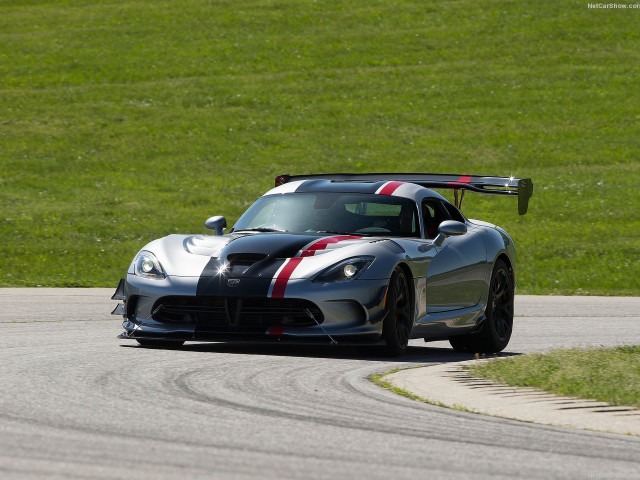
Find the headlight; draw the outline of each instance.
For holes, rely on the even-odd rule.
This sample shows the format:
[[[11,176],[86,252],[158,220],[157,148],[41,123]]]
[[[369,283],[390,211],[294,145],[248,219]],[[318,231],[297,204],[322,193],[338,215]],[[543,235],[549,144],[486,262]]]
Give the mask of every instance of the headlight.
[[[335,264],[319,273],[313,281],[316,282],[340,282],[354,280],[363,274],[375,259],[375,257],[369,256],[362,256],[347,259]]]
[[[164,279],[166,275],[161,265],[153,253],[144,250],[139,252],[134,261],[134,272],[137,276],[156,279]]]

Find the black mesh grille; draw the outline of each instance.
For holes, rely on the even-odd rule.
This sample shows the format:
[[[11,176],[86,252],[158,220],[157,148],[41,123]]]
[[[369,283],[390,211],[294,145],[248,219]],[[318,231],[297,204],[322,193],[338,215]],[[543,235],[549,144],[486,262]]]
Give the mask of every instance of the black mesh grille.
[[[285,299],[242,297],[199,296],[170,296],[160,298],[154,306],[153,320],[169,323],[196,323],[197,330],[216,331],[264,331],[266,327],[283,326],[295,326],[299,327],[312,326],[323,322],[324,318],[320,309],[312,302],[301,299]]]

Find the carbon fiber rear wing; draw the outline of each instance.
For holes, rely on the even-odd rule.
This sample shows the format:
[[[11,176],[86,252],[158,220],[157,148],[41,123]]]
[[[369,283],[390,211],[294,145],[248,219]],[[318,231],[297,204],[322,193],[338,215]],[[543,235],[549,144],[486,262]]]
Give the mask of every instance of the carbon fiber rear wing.
[[[456,207],[461,208],[463,195],[466,190],[484,194],[518,196],[518,212],[521,216],[527,213],[529,200],[533,193],[533,184],[531,178],[522,178],[462,175],[439,174],[397,173],[372,173],[370,174],[325,174],[303,175],[280,175],[275,178],[275,185],[278,186],[293,181],[319,179],[347,182],[354,181],[397,181],[413,183],[432,189],[454,189]],[[458,199],[458,191],[460,191],[460,196]]]

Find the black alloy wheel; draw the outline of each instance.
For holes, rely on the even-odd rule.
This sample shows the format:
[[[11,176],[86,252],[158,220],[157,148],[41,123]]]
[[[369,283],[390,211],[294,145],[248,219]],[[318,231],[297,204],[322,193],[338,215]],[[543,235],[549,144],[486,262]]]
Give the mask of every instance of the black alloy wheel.
[[[505,348],[511,336],[513,323],[514,309],[514,292],[513,283],[511,279],[511,272],[503,265],[504,268],[500,268],[495,271],[491,286],[490,301],[490,305],[492,316],[492,320],[495,333],[496,339],[500,344],[504,343]]]
[[[383,337],[386,343],[385,349],[385,353],[394,356],[398,356],[404,353],[407,347],[410,336],[413,323],[411,315],[411,297],[407,277],[400,267],[396,267],[393,272],[390,281],[387,293],[386,305],[387,313],[383,323]]]
[[[456,351],[475,353],[496,353],[502,351],[508,344],[512,333],[513,325],[515,288],[512,270],[508,266],[504,260],[500,259],[496,263],[493,270],[490,284],[487,305],[485,312],[485,318],[479,331],[474,333],[450,337],[449,342]]]

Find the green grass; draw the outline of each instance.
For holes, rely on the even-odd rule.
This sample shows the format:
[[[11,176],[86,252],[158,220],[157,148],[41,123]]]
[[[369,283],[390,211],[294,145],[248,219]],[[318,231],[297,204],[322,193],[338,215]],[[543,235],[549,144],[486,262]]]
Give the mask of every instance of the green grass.
[[[612,348],[560,349],[541,354],[536,353],[505,359],[494,360],[484,364],[471,366],[468,370],[471,375],[515,386],[538,388],[556,394],[607,402],[614,405],[624,405],[640,408],[640,346],[622,346]]]
[[[379,373],[370,375],[369,380],[376,384],[393,392],[399,395],[405,396],[414,400],[425,402],[428,402],[421,397],[420,397],[406,390],[393,386],[385,377],[394,373],[397,373],[401,369],[394,369],[390,371],[385,373]]]
[[[411,399],[432,405],[470,413],[474,413],[472,411],[460,405],[455,404],[453,405],[447,405],[441,402],[438,402],[423,398],[411,392],[395,386],[386,379],[386,377],[401,370],[402,369],[395,369],[388,372],[379,374],[372,374],[369,378],[369,380],[379,386],[389,390],[394,393]],[[408,367],[410,368],[418,368],[420,367]]]
[[[219,0],[0,1],[0,286],[114,286],[135,254],[149,240],[171,233],[202,233],[205,218],[224,213],[230,225],[282,173],[411,171],[532,177],[536,186],[528,216],[518,217],[514,200],[468,194],[462,210],[468,215],[505,226],[519,247],[519,293],[640,295],[640,203],[637,192],[640,181],[640,91],[636,85],[640,72],[640,11],[594,10],[576,2],[479,0],[389,2],[378,0],[323,1]]]

